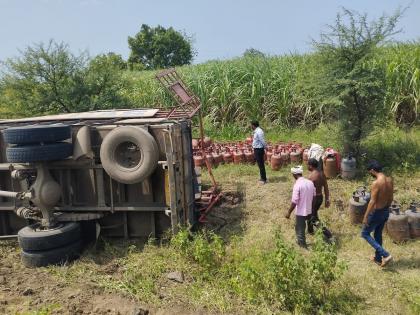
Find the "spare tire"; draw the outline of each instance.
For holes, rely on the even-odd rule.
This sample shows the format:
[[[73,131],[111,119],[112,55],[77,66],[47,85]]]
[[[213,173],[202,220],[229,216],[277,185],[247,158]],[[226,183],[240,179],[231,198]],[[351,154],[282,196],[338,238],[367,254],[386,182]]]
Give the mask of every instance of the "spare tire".
[[[55,228],[44,230],[40,230],[40,224],[38,223],[24,227],[18,233],[18,238],[19,244],[23,251],[39,251],[48,250],[64,246],[79,240],[81,239],[81,230],[80,223],[74,222],[67,223],[61,223]]]
[[[3,130],[4,141],[9,144],[23,145],[28,144],[49,143],[66,140],[71,138],[71,127],[61,124],[55,125],[38,125],[34,126],[14,127]]]
[[[8,162],[13,163],[24,163],[37,162],[59,160],[65,159],[73,154],[73,147],[71,143],[61,142],[56,142],[58,143],[53,143],[41,145],[15,146],[6,148],[6,157]]]
[[[107,134],[101,145],[100,152],[100,157],[103,168],[112,179],[125,184],[132,184],[141,182],[153,173],[157,165],[159,156],[158,147],[156,142],[152,135],[145,130],[134,126],[124,126],[116,128]]]

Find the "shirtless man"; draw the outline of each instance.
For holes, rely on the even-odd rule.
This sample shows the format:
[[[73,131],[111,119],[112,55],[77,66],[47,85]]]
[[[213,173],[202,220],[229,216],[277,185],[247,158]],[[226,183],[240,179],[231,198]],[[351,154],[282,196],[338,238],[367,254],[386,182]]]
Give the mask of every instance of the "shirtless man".
[[[385,224],[389,217],[389,207],[393,200],[393,182],[391,178],[385,176],[382,172],[382,166],[378,161],[373,160],[368,163],[367,171],[376,178],[372,184],[371,191],[371,197],[363,221],[363,227],[361,235],[375,250],[375,255],[370,259],[374,262],[382,267],[386,266],[393,258],[382,246],[382,234]],[[374,237],[370,236],[373,231],[374,233]]]
[[[323,172],[318,169],[319,163],[316,159],[312,158],[308,160],[308,169],[311,173],[310,172],[309,178],[313,183],[316,189],[316,195],[314,199],[313,207],[312,212],[312,216],[308,223],[308,233],[313,235],[314,231],[314,226],[318,225],[319,221],[318,212],[323,202],[323,194],[322,190],[324,190],[325,196],[325,206],[327,209],[330,205],[330,201],[329,190],[327,180]],[[323,231],[326,237],[329,238],[333,235],[327,230],[323,228]]]

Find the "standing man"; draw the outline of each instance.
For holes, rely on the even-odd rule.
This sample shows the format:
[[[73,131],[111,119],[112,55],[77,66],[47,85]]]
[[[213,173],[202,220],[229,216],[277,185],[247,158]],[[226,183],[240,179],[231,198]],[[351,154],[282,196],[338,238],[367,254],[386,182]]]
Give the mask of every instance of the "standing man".
[[[290,207],[285,216],[288,220],[295,207],[296,222],[295,227],[296,236],[298,245],[304,248],[307,248],[306,241],[305,233],[306,227],[306,221],[310,218],[312,211],[312,206],[314,198],[316,194],[316,190],[313,182],[307,179],[302,176],[303,172],[303,166],[297,166],[290,169],[292,174],[296,181],[294,185],[293,190],[292,198]]]
[[[320,221],[318,216],[318,212],[323,202],[323,189],[325,196],[325,207],[329,209],[330,203],[330,195],[327,180],[323,172],[319,170],[319,164],[318,160],[314,158],[310,158],[308,161],[308,170],[311,172],[309,178],[313,183],[315,187],[316,191],[316,195],[314,201],[311,218],[308,222],[308,233],[313,235],[314,231],[314,226],[318,226]],[[323,228],[323,233],[326,238],[331,238],[332,236],[330,232],[325,228]]]
[[[253,131],[253,139],[252,146],[254,151],[254,155],[260,172],[260,179],[259,183],[264,185],[267,181],[265,167],[264,158],[266,143],[264,138],[264,134],[263,130],[259,127],[259,122],[257,121],[252,121],[251,123],[251,127]]]
[[[372,184],[371,191],[371,196],[363,221],[363,227],[361,235],[375,250],[375,255],[370,259],[374,262],[382,267],[386,266],[393,258],[382,246],[382,234],[385,224],[389,217],[389,207],[393,200],[393,182],[391,178],[385,176],[382,172],[382,166],[378,161],[373,160],[368,163],[367,171],[376,178]],[[371,233],[374,232],[374,237],[372,238]]]

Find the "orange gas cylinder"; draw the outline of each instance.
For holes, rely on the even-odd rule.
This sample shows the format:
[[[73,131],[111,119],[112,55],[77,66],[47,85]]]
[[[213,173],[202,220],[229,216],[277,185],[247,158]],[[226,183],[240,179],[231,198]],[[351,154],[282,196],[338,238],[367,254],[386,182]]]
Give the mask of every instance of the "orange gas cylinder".
[[[276,170],[275,171],[279,170],[282,164],[282,159],[280,154],[274,151],[271,157],[271,166],[272,170]]]
[[[229,164],[233,162],[233,157],[229,150],[227,148],[223,154],[223,159],[226,164]]]
[[[290,155],[289,153],[285,148],[281,153],[280,155],[282,162],[283,165],[288,164],[290,161]]]
[[[247,149],[244,154],[245,154],[245,159],[247,163],[253,164],[255,163],[255,159],[254,154],[252,150],[253,149]]]
[[[204,137],[203,142],[203,147],[206,148],[211,146],[212,144],[212,140],[208,137]]]
[[[192,147],[193,149],[197,149],[199,146],[199,141],[196,139],[192,139]]]
[[[292,148],[290,154],[290,161],[293,163],[300,163],[302,158],[302,151],[300,149],[294,148]]]
[[[207,152],[206,155],[206,160],[212,168],[214,165],[214,158],[212,154],[213,153]]]
[[[201,154],[196,154],[198,155],[194,155],[193,158],[195,167],[199,167],[203,166],[204,162],[204,160]]]
[[[305,149],[303,152],[303,160],[306,165],[309,159],[309,149]]]
[[[233,158],[234,164],[239,164],[244,162],[245,157],[243,151],[242,151],[238,149],[233,153]]]
[[[334,178],[336,177],[338,173],[336,159],[334,155],[329,155],[324,159],[323,163],[324,165],[324,173],[327,178]]]
[[[218,152],[220,151],[216,150],[217,151],[212,154],[213,155],[214,163],[214,164],[216,168],[219,164],[223,163],[223,156]]]
[[[271,164],[271,160],[273,153],[271,149],[267,149],[266,154],[266,161],[270,166]]]
[[[253,138],[251,137],[247,137],[246,140],[246,144],[251,145],[253,141]]]

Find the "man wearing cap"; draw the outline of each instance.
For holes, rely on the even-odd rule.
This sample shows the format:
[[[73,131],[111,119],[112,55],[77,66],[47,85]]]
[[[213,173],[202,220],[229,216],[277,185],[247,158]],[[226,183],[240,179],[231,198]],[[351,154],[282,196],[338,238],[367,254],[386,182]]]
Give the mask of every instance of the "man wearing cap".
[[[302,176],[303,172],[303,166],[298,166],[291,168],[292,174],[296,181],[294,185],[293,190],[292,198],[290,207],[285,216],[289,220],[291,213],[295,210],[296,221],[295,225],[295,229],[297,241],[298,245],[304,248],[307,248],[306,241],[305,233],[306,227],[306,221],[310,218],[312,211],[312,206],[314,198],[316,195],[316,190],[314,185],[312,181],[307,179]]]
[[[386,266],[393,258],[382,246],[382,234],[385,224],[389,217],[389,207],[393,200],[393,182],[392,178],[385,176],[382,172],[382,166],[377,160],[373,160],[368,163],[367,170],[375,179],[371,188],[371,196],[363,221],[363,226],[361,235],[375,250],[375,255],[371,257],[371,260],[382,267]],[[373,231],[374,233],[374,237],[370,236]]]
[[[251,123],[251,127],[253,131],[253,137],[252,146],[254,151],[254,155],[260,172],[260,179],[259,183],[264,185],[267,181],[264,161],[264,157],[266,144],[264,137],[264,133],[263,131],[259,126],[259,122],[257,121],[252,121]]]

